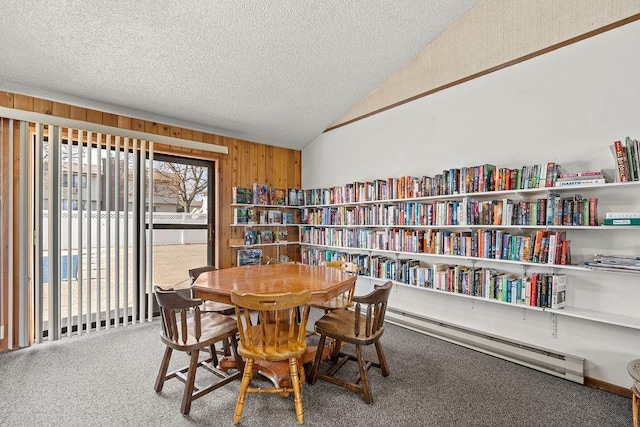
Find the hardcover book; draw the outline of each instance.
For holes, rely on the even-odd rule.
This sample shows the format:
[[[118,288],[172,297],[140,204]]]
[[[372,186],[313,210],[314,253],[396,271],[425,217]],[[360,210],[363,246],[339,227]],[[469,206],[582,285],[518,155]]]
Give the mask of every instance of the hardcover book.
[[[257,209],[253,208],[248,208],[247,211],[247,223],[250,224],[258,224],[258,213]]]
[[[248,224],[248,209],[246,208],[235,208],[234,211],[234,224]]]
[[[628,182],[630,179],[629,168],[627,156],[625,146],[624,148],[620,140],[614,142],[611,148],[614,155],[615,162],[616,162],[618,182]]]
[[[606,212],[605,217],[605,219],[611,219],[636,218],[640,218],[640,212]]]
[[[268,244],[273,243],[273,234],[272,230],[259,230],[257,233],[257,243],[262,244]]]
[[[268,213],[268,224],[281,224],[282,222],[282,212],[278,210],[269,210]]]
[[[291,206],[297,206],[302,204],[301,201],[299,203],[298,195],[298,191],[302,191],[294,188],[290,188],[288,191],[288,202],[287,204]]]
[[[598,185],[607,183],[605,178],[581,178],[583,179],[565,180],[560,180],[556,181],[555,186],[556,187],[579,186],[584,185],[582,186],[589,185]]]
[[[252,190],[248,188],[240,187],[232,187],[232,204],[251,204],[253,200]]]
[[[265,184],[253,183],[253,190],[252,194],[253,204],[260,205],[267,205],[269,202],[269,195],[268,186]]]
[[[638,165],[636,161],[636,145],[634,140],[627,136],[625,140],[625,149],[627,156],[627,161],[629,173],[630,181],[638,181]]]
[[[271,187],[270,192],[270,204],[273,205],[286,205],[287,203],[287,194],[286,190],[277,188]]]
[[[294,216],[293,212],[283,212],[282,217],[282,223],[286,225],[289,224],[294,224]]]
[[[604,178],[608,178],[602,170],[588,170],[586,171],[577,172],[569,173],[563,173],[559,174],[557,180],[568,180],[585,179]]]
[[[631,226],[639,226],[640,224],[640,218],[605,218],[603,221],[603,225],[615,225],[626,226],[624,225]]]
[[[279,230],[281,231],[274,231],[273,234],[273,239],[275,243],[283,242],[287,242],[288,236],[288,231],[284,230]]]
[[[268,224],[268,211],[266,210],[261,210],[258,212],[258,216],[259,224],[263,224],[264,225]]]
[[[254,265],[260,265],[262,262],[262,249],[242,249],[237,251],[237,266]]]
[[[553,309],[558,309],[566,307],[566,275],[551,275],[551,295],[549,307]]]
[[[253,230],[246,230],[244,234],[244,245],[248,246],[249,245],[253,245],[257,243],[256,232]]]

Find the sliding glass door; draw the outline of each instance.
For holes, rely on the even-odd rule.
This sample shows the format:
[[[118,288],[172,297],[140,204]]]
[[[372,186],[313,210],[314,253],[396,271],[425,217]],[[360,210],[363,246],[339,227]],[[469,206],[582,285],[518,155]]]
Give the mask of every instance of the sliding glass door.
[[[31,127],[33,160],[33,222],[34,226],[33,307],[36,340],[53,339],[150,320],[153,315],[153,286],[170,287],[185,287],[189,285],[188,268],[214,263],[213,163],[204,161],[154,154],[154,142],[34,123]]]
[[[153,283],[162,287],[184,288],[190,285],[188,273],[189,269],[206,265],[212,265],[214,260],[214,202],[213,162],[163,155],[156,155],[153,160],[153,207],[153,224],[147,223],[147,228],[152,230],[153,254]]]

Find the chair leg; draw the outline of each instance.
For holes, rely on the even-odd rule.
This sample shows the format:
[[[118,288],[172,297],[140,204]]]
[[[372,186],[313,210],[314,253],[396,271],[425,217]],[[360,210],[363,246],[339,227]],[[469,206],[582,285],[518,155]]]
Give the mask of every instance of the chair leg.
[[[229,338],[234,359],[238,372],[244,372],[244,363],[242,358],[239,354],[237,348],[237,336],[233,336]]]
[[[248,388],[250,384],[252,377],[253,373],[253,369],[254,359],[247,359],[245,363],[244,371],[242,379],[240,391],[235,410],[233,423],[234,425],[238,424],[242,415],[244,405]]]
[[[322,355],[325,345],[326,336],[321,334],[318,344],[313,364],[309,375],[307,378],[307,382],[310,384],[314,384],[316,380],[317,375],[320,363],[321,363]]]
[[[339,357],[339,355],[342,349],[342,341],[341,341],[337,339],[333,339],[333,343],[331,347],[330,358],[331,360],[335,362]]]
[[[364,359],[362,354],[362,350],[360,345],[355,345],[356,352],[356,356],[359,367],[362,391],[365,403],[370,404],[372,401],[371,391]]]
[[[163,388],[167,373],[169,364],[171,357],[173,348],[166,347],[165,351],[156,380],[154,387],[155,392],[160,392]]]
[[[215,343],[213,344],[211,344],[209,348],[211,356],[211,362],[212,367],[217,368],[219,364],[216,347],[215,348]]]
[[[295,409],[297,420],[299,424],[304,424],[304,415],[302,399],[300,378],[299,377],[298,362],[296,358],[289,359],[291,379],[291,384],[293,388],[294,394],[294,399]]]
[[[378,358],[382,373],[383,377],[387,377],[390,375],[390,371],[388,365],[382,346],[379,340],[375,342],[375,346]]]
[[[224,356],[228,356],[232,353],[230,353],[230,348],[229,341],[230,341],[234,338],[230,338],[223,340],[223,354]]]
[[[632,387],[632,409],[633,423],[633,427],[638,427],[638,397],[634,389]]]
[[[189,413],[192,400],[196,373],[198,366],[199,350],[193,350],[191,353],[190,363],[188,368],[187,375],[181,408],[181,413],[185,415]]]

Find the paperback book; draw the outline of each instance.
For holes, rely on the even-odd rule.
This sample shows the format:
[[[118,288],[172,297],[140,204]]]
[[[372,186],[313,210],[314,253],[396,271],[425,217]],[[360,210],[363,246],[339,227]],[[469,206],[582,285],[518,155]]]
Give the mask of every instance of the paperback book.
[[[640,257],[607,255],[596,255],[591,259],[584,261],[584,265],[590,268],[595,269],[632,271],[640,271]]]

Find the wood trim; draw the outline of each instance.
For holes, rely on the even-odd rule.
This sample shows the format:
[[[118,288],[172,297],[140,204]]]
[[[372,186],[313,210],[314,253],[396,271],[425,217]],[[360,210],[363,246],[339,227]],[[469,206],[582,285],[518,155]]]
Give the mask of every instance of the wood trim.
[[[500,70],[561,48],[592,37],[636,21],[640,19],[640,14],[636,14],[626,18],[561,42],[523,56],[476,73],[413,96],[357,117],[336,125],[327,128],[323,133],[328,132],[361,120],[396,107],[430,95],[449,88]]]
[[[584,380],[584,384],[590,387],[606,391],[626,397],[631,399],[632,395],[630,388],[623,387],[596,379],[595,378],[585,377]]]

